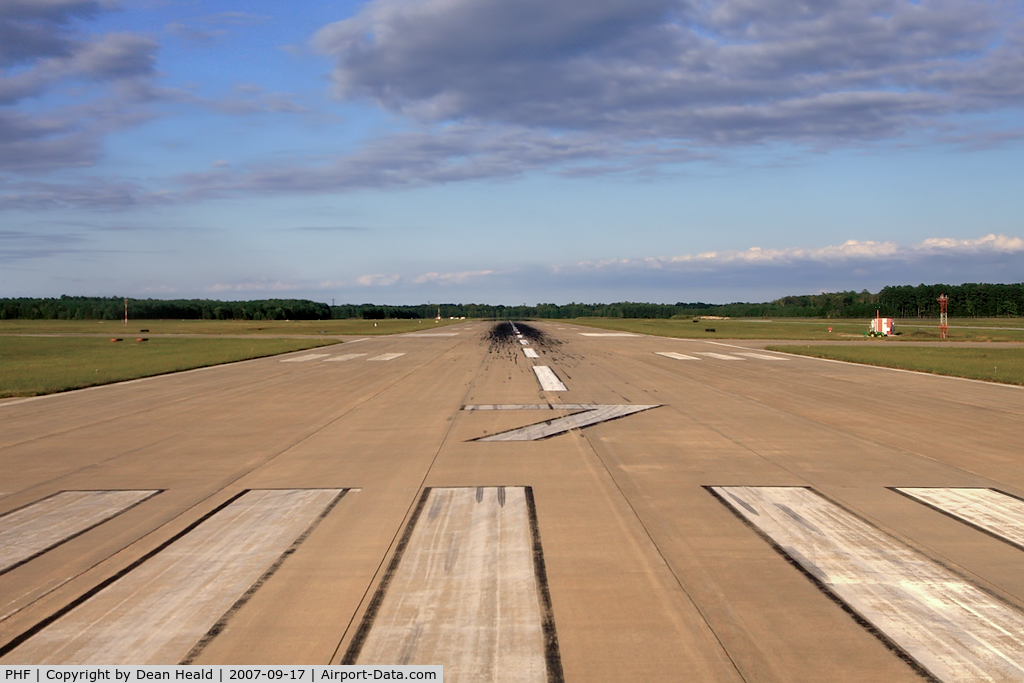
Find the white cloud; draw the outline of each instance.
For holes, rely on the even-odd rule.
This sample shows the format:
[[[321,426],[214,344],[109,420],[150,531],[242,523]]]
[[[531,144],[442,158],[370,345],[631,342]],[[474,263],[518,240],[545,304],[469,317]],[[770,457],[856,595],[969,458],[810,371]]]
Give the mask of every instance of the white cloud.
[[[355,281],[358,285],[366,287],[389,286],[398,282],[402,277],[397,274],[388,275],[382,274],[366,274],[356,278]]]
[[[470,281],[479,278],[490,275],[496,272],[492,270],[475,270],[473,271],[468,271],[448,273],[443,273],[431,272],[422,274],[412,278],[412,282],[416,284],[434,283],[449,284],[465,284]]]
[[[302,288],[300,284],[278,281],[247,281],[249,282],[227,283],[220,283],[207,287],[206,291],[213,293],[232,292],[270,292],[295,291]]]
[[[667,303],[702,301],[721,304],[731,301],[768,301],[782,296],[826,291],[879,290],[884,286],[922,283],[1007,282],[1024,281],[1024,238],[993,234],[971,239],[929,238],[909,245],[888,241],[850,240],[834,245],[772,249],[754,247],[747,249],[631,259],[612,259],[555,265],[533,264],[510,270],[484,269],[413,275],[367,275],[356,279],[360,285],[387,285],[378,290],[375,300],[381,303],[416,303],[431,300],[516,304],[524,301],[566,303],[571,301],[606,302],[629,300]],[[340,294],[351,289],[339,287]]]

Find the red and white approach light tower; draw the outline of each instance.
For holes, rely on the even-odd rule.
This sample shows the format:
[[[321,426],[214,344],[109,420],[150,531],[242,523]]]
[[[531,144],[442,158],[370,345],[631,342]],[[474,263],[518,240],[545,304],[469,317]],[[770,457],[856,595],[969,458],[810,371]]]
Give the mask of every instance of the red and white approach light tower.
[[[947,339],[948,329],[948,296],[943,294],[937,299],[940,305],[940,322],[939,326],[940,336],[941,339]]]

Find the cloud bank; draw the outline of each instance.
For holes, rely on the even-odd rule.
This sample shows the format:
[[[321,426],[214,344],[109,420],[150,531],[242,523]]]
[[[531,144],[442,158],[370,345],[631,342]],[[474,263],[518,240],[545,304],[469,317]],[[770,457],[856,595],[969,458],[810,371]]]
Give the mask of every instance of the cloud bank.
[[[547,172],[573,177],[659,172],[694,160],[729,159],[746,151],[817,150],[942,141],[967,146],[1007,145],[1024,137],[1016,121],[1024,104],[1024,17],[1019,0],[843,0],[794,3],[783,0],[725,0],[713,4],[683,0],[369,0],[353,17],[324,26],[310,39],[313,48],[333,60],[333,90],[344,102],[367,102],[397,118],[401,132],[380,132],[330,159],[310,159],[299,150],[270,164],[229,164],[157,180],[159,192],[114,178],[29,183],[16,175],[6,181],[0,207],[33,209],[60,206],[122,208],[141,204],[186,203],[227,196],[336,193],[367,189],[400,189]],[[114,6],[97,0],[0,1],[0,172],[23,174],[93,165],[101,155],[103,137],[153,116],[152,103],[173,102],[234,116],[258,113],[309,114],[294,94],[266,92],[248,83],[218,101],[155,86],[157,45],[151,37],[131,33],[85,34],[82,26]],[[269,20],[236,11],[165,25],[163,31],[198,46],[218,41],[223,32]],[[71,104],[53,104],[72,88],[86,91]],[[29,104],[45,97],[42,109]]]
[[[595,131],[624,140],[678,140],[697,146],[745,145],[776,141],[834,146],[947,127],[949,114],[1018,107],[1024,94],[1024,27],[1016,4],[964,0],[847,0],[793,3],[782,0],[727,0],[709,4],[682,0],[524,0],[512,4],[501,0],[373,0],[352,18],[324,27],[313,40],[317,48],[335,57],[334,83],[341,98],[365,98],[418,121],[470,120],[556,131]]]
[[[385,303],[408,303],[431,300],[516,304],[546,302],[558,303],[632,300],[668,303],[700,300],[713,303],[736,301],[763,301],[794,294],[867,289],[874,292],[887,285],[945,282],[953,285],[965,282],[1024,282],[1024,238],[991,234],[973,239],[930,238],[912,245],[854,240],[818,248],[751,249],[638,259],[590,261],[546,267],[534,265],[512,270],[482,270],[453,273],[367,275],[342,283],[331,283],[331,289],[344,289],[356,301],[370,300]],[[559,292],[559,300],[551,301],[551,292]]]
[[[852,240],[819,248],[751,249],[636,259],[614,259],[547,266],[535,263],[508,269],[482,269],[447,272],[370,273],[346,276],[336,273],[319,280],[284,280],[267,277],[215,283],[193,293],[199,296],[218,295],[273,296],[282,292],[319,301],[331,298],[351,303],[414,304],[429,301],[502,304],[637,301],[661,303],[689,302],[724,303],[737,301],[760,302],[785,296],[833,291],[879,291],[883,286],[926,283],[1024,282],[1024,238],[991,234],[971,239],[930,238],[914,244]]]
[[[0,171],[31,173],[94,164],[100,153],[100,142],[106,134],[137,123],[147,116],[136,106],[148,99],[154,73],[157,44],[149,37],[123,32],[87,36],[79,31],[77,24],[110,9],[110,4],[91,0],[5,0],[0,3]],[[62,97],[71,87],[77,91],[70,104],[61,103]]]

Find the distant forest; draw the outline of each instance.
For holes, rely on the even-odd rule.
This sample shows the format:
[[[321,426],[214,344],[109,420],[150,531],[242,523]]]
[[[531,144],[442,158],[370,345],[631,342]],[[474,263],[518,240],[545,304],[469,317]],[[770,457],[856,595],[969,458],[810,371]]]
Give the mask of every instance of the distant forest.
[[[443,318],[454,317],[508,319],[598,317],[637,318],[681,318],[704,315],[748,317],[864,318],[874,316],[877,309],[883,316],[900,318],[939,317],[938,295],[945,293],[949,298],[949,315],[959,317],[983,317],[1018,316],[1024,314],[1024,283],[1000,284],[927,285],[886,287],[876,294],[853,291],[800,296],[789,296],[766,303],[741,303],[719,304],[694,303],[658,304],[623,302],[607,304],[538,304],[534,306],[497,306],[482,304],[440,304],[440,313]],[[309,300],[277,299],[247,301],[128,299],[128,311],[130,319],[176,319],[313,320],[358,318],[367,319],[431,319],[438,314],[438,304],[388,306],[369,304],[349,304],[334,306]],[[0,319],[118,320],[124,316],[124,298],[62,296],[58,298],[0,298]]]

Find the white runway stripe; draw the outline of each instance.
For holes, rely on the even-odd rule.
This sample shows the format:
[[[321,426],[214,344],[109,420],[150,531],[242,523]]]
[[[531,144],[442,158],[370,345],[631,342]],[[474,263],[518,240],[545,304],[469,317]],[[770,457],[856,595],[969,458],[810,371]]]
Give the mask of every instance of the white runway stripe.
[[[321,358],[324,358],[331,354],[310,354],[302,356],[279,360],[284,363],[297,363],[306,362]]]
[[[548,366],[533,366],[533,370],[543,391],[567,391],[567,388]]]
[[[463,406],[462,410],[467,411],[515,410],[595,410],[604,406],[600,404],[565,404],[558,403],[554,404],[471,404]]]
[[[539,358],[538,352],[532,348],[524,348],[523,351],[527,358]]]
[[[103,522],[156,494],[157,490],[109,490],[105,491],[65,491],[13,511],[0,517],[0,573],[5,572]]]
[[[700,360],[699,358],[675,352],[654,352],[658,355],[678,360]]]
[[[997,491],[985,488],[913,488],[901,487],[896,490],[923,503],[984,530],[1024,550],[1024,501]]]
[[[712,491],[740,515],[778,545],[796,563],[938,679],[946,683],[975,683],[981,681],[1024,681],[1024,615],[935,562],[805,487],[712,487]]]
[[[747,352],[736,352],[737,355],[763,360],[774,361],[780,361],[784,362],[789,359],[779,356],[775,356],[761,353]]]
[[[519,342],[520,344],[524,346],[528,346],[530,343],[529,341],[524,339],[520,339]]]
[[[445,682],[481,681],[548,682],[540,590],[535,570],[533,541],[525,492],[523,487],[490,487],[482,488],[431,488],[391,579],[355,663],[394,664],[443,664]]]
[[[733,361],[740,361],[745,360],[736,356],[730,355],[711,352],[695,352],[700,355],[720,360]]]
[[[477,439],[477,441],[529,441],[542,439],[607,421],[658,407],[658,405],[587,405],[583,406],[553,405],[552,409],[566,409],[581,408],[582,412],[527,426],[502,432]]]
[[[388,353],[382,354],[378,356],[367,359],[369,361],[389,361],[404,355],[406,354],[403,351],[398,353]]]
[[[633,337],[640,336],[635,334],[629,333],[580,333],[579,332],[580,336],[591,337]]]
[[[342,355],[334,356],[325,359],[323,362],[343,362],[368,355],[365,353],[352,353]]]
[[[63,664],[175,664],[182,660],[223,616],[343,492],[338,489],[313,490],[260,490],[247,492],[195,528],[21,644],[4,658],[4,663]]]

